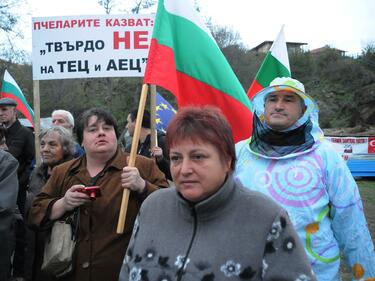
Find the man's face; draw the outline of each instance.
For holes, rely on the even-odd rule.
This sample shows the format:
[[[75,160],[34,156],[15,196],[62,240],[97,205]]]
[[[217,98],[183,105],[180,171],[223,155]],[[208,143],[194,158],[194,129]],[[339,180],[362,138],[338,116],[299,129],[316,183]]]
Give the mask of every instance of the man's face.
[[[6,126],[10,126],[12,124],[16,121],[16,108],[12,106],[0,106],[0,123],[2,123]]]
[[[61,114],[54,114],[52,117],[52,124],[55,126],[61,126],[69,130],[72,130],[73,126],[69,123],[66,117],[67,116],[65,116]]]
[[[292,92],[288,91],[280,91],[271,93],[266,97],[265,106],[265,121],[271,128],[275,130],[280,131],[284,130],[292,126],[303,114],[305,109],[303,105],[302,99],[296,94]]]
[[[135,119],[133,122],[131,119],[131,115],[129,114],[127,118],[127,122],[126,127],[128,131],[130,136],[132,137],[134,135],[135,125]]]

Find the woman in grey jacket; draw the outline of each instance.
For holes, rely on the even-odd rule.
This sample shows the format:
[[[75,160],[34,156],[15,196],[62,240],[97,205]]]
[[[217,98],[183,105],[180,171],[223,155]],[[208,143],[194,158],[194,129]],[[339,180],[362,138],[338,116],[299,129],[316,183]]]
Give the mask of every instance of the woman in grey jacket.
[[[142,205],[124,261],[120,275],[120,281],[159,280],[282,280],[316,280],[305,254],[303,247],[285,211],[278,205],[259,193],[250,191],[234,181],[232,174],[236,161],[234,144],[230,126],[218,109],[211,107],[188,107],[179,111],[170,124],[167,130],[167,146],[169,151],[171,172],[176,188],[155,192]]]

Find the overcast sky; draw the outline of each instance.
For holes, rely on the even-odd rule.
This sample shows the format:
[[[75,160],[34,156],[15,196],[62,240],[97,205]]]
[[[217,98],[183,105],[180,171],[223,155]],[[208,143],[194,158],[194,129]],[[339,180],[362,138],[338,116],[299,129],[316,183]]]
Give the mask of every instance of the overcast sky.
[[[214,24],[229,26],[235,31],[239,32],[243,42],[249,49],[265,41],[275,39],[282,25],[285,24],[284,33],[287,41],[308,43],[307,49],[313,49],[328,45],[346,51],[350,54],[360,53],[363,48],[370,44],[375,45],[375,0],[316,0],[312,1],[298,0],[205,0],[196,0],[204,17],[210,18]],[[26,0],[28,3],[25,11],[29,11],[29,15],[24,16],[23,24],[28,26],[25,41],[30,45],[27,49],[31,50],[31,37],[31,16],[37,17],[41,16],[45,17],[50,16],[104,14],[104,9],[97,4],[97,0]],[[119,4],[115,7],[124,9],[124,3],[128,3],[128,7],[133,5],[133,0],[117,0]],[[120,13],[116,11],[112,13]]]

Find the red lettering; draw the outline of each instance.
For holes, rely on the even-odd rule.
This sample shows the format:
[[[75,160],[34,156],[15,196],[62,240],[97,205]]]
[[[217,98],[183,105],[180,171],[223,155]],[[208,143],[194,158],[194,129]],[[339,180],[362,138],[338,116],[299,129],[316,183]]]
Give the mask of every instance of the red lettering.
[[[148,47],[147,40],[148,42],[148,31],[135,31],[134,34],[134,48],[137,49],[147,49]]]
[[[118,19],[114,19],[113,24],[113,26],[120,26],[120,21]]]
[[[114,32],[114,36],[113,41],[114,49],[119,49],[119,45],[120,43],[124,43],[125,45],[125,49],[130,49],[130,33],[129,31],[125,31],[123,37],[119,37],[119,32],[115,31],[117,32]]]

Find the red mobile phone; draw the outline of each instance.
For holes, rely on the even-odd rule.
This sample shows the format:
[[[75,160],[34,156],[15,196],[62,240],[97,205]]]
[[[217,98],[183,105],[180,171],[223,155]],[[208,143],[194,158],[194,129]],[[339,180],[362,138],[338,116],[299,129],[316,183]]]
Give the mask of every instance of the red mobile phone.
[[[79,191],[85,193],[90,196],[90,199],[95,200],[96,198],[101,196],[100,186],[86,186],[88,187],[84,187]]]

